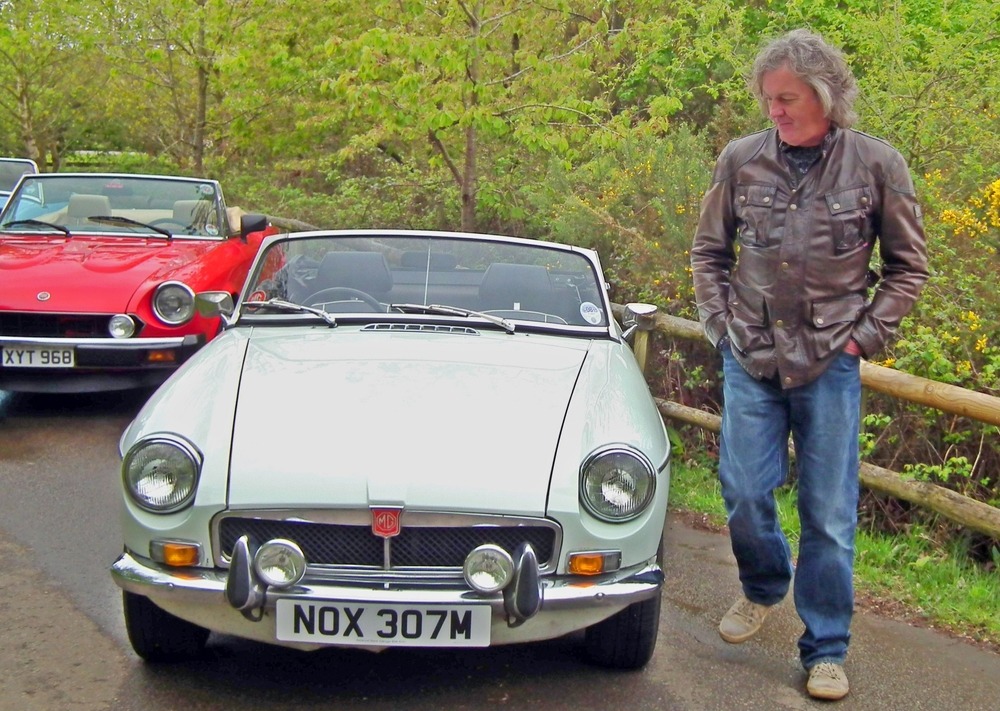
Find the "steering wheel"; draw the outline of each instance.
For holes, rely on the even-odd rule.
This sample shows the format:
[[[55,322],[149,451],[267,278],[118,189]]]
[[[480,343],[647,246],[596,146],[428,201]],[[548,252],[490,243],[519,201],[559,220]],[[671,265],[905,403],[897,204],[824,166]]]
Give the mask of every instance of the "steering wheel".
[[[165,224],[170,224],[178,226],[184,229],[189,229],[192,225],[186,225],[181,221],[171,218],[158,218],[147,223],[148,225],[153,226],[159,226]]]
[[[304,300],[306,304],[311,305],[333,301],[354,300],[360,300],[370,307],[376,313],[385,311],[383,305],[372,296],[367,293],[357,289],[346,287],[333,287],[320,290],[312,294]],[[349,299],[337,298],[339,297],[352,297]]]

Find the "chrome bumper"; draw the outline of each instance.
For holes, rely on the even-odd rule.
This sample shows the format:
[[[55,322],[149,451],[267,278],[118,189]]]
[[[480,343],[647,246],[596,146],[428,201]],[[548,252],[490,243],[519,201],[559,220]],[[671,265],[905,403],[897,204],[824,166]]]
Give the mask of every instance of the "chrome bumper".
[[[288,590],[266,589],[260,608],[260,618],[252,620],[231,606],[226,597],[227,571],[219,569],[168,569],[125,552],[113,565],[111,571],[115,583],[125,591],[147,597],[169,613],[210,630],[264,642],[303,649],[315,649],[321,646],[277,641],[275,630],[275,607],[278,599],[348,601],[373,603],[448,604],[489,604],[492,612],[491,646],[556,638],[593,625],[634,603],[659,595],[664,579],[663,570],[654,563],[591,578],[552,576],[541,579],[542,599],[539,612],[522,624],[509,625],[502,594],[483,595],[466,588],[417,588],[395,589],[327,584],[300,584]]]
[[[19,336],[0,336],[0,346],[8,347],[15,346],[37,346],[70,347],[95,350],[99,349],[132,350],[178,348],[195,345],[199,342],[199,337],[195,335],[185,335],[187,336],[119,339],[110,337],[104,338],[74,338]]]
[[[111,338],[67,338],[0,336],[0,351],[26,347],[71,347],[76,355],[76,363],[73,367],[45,368],[19,367],[15,368],[0,366],[0,389],[21,392],[52,393],[79,393],[126,390],[158,387],[184,362],[206,343],[203,333],[174,337],[117,339]],[[171,350],[176,352],[176,360],[163,364],[142,361],[146,351]]]

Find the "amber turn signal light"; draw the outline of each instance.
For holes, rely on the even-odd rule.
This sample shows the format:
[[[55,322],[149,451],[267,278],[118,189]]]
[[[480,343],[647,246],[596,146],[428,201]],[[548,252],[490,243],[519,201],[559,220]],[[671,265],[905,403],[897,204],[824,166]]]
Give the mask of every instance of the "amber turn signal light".
[[[176,362],[176,352],[173,350],[153,350],[148,353],[147,358],[147,362],[157,364],[167,364]]]
[[[582,575],[597,575],[618,570],[621,564],[621,553],[617,551],[602,551],[598,552],[582,552],[570,554],[568,561],[568,569],[571,574]]]
[[[153,559],[172,567],[189,567],[197,564],[200,557],[200,548],[197,544],[169,541],[151,541],[150,546],[150,552]]]

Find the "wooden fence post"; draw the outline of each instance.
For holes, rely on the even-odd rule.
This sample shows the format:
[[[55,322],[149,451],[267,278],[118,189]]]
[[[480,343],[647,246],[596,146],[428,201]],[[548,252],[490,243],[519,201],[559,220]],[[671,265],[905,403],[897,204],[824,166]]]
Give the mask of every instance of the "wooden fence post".
[[[1000,508],[967,497],[947,488],[932,483],[909,480],[896,472],[863,462],[859,474],[860,483],[866,487],[932,510],[960,525],[1000,540]],[[863,361],[861,365],[862,384],[866,388],[887,394],[893,397],[984,422],[1000,426],[1000,398],[923,378]],[[662,416],[718,433],[721,428],[721,418],[717,415],[658,398],[654,397]],[[655,329],[667,335],[695,340],[704,339],[702,328],[697,322],[654,312],[649,317]],[[634,350],[638,361],[642,349],[640,366],[645,366],[649,332],[637,330]],[[613,303],[613,312],[618,319],[628,312],[629,308]]]

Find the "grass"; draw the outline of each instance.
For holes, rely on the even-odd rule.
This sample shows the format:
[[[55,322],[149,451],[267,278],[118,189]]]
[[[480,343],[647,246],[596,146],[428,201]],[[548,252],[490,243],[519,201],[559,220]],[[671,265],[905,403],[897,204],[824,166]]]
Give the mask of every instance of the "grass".
[[[953,538],[945,542],[938,541],[926,528],[911,527],[904,536],[859,530],[856,539],[855,585],[859,602],[879,613],[918,624],[936,627],[956,635],[1000,650],[1000,573],[1000,552],[994,551],[995,566],[992,570],[971,560],[963,540]],[[711,523],[721,527],[725,525],[725,512],[714,468],[674,460],[672,464],[671,491],[671,507],[706,515]],[[794,552],[797,548],[799,525],[794,487],[784,487],[777,492],[779,516]]]

